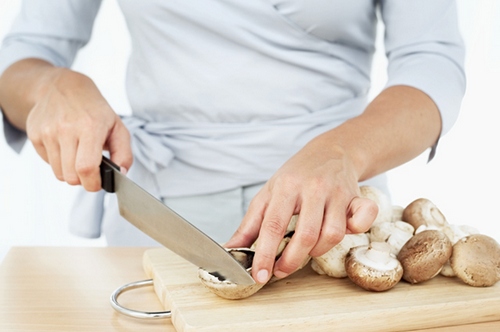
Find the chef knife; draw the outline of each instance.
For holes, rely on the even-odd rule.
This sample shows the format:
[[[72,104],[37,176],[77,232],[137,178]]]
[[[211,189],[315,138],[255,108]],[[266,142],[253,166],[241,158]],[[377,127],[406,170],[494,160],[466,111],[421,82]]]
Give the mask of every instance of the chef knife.
[[[120,167],[103,155],[100,167],[102,187],[105,191],[117,194],[120,213],[123,217],[140,230],[167,248],[195,265],[237,284],[250,285],[256,283],[245,269],[230,253],[208,236],[149,193],[120,172]]]

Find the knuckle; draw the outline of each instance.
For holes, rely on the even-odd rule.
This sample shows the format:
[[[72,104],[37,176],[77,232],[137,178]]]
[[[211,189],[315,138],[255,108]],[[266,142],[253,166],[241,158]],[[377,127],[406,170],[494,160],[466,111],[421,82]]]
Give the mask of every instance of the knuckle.
[[[341,242],[344,237],[345,233],[340,231],[336,228],[324,228],[321,235],[323,239],[328,245],[332,247],[336,245]]]
[[[280,260],[279,269],[279,270],[288,274],[290,274],[296,271],[300,266],[300,264],[295,260]]]
[[[283,236],[286,230],[286,223],[281,219],[277,217],[271,217],[264,221],[263,226],[264,229],[274,237],[275,236]]]
[[[294,236],[301,246],[306,247],[312,247],[317,243],[318,237],[318,233],[315,229],[311,228],[306,228],[298,232],[295,233]]]

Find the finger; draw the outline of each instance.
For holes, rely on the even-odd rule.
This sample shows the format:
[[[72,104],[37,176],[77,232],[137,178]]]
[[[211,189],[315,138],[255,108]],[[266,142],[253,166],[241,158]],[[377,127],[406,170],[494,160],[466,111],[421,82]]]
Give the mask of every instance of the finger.
[[[322,227],[317,244],[310,252],[310,256],[315,257],[321,256],[343,240],[346,230],[346,213],[348,202],[344,202],[339,200],[334,200],[325,205],[325,209]]]
[[[244,216],[240,225],[234,234],[224,246],[228,248],[251,247],[257,238],[260,230],[266,207],[264,196],[265,189],[263,188],[254,198],[249,205],[247,213]]]
[[[354,234],[361,233],[368,231],[375,220],[377,216],[378,212],[378,207],[376,203],[372,200],[367,198],[358,197],[354,197],[349,205],[348,212],[347,224],[346,226],[349,231]]]
[[[81,137],[80,138],[75,160],[75,170],[80,182],[85,189],[85,190],[93,192],[101,190],[101,182],[99,165],[100,165],[102,158],[102,150],[104,138],[100,137],[97,135],[88,134]]]
[[[123,124],[117,115],[117,121],[115,125],[110,132],[106,142],[106,146],[110,153],[110,158],[113,162],[127,170],[131,167],[133,160],[133,156],[131,148],[130,134],[127,128]]]
[[[76,153],[78,143],[75,137],[65,137],[59,140],[61,161],[61,165],[64,181],[71,185],[77,185],[81,183],[75,169],[75,165]]]
[[[55,176],[59,181],[64,181],[64,178],[61,164],[60,149],[58,142],[49,137],[49,138],[44,139],[44,145],[47,155],[47,160],[50,165]]]
[[[302,203],[296,226],[294,235],[279,259],[276,263],[274,269],[274,275],[279,278],[284,278],[291,274],[300,268],[309,255],[310,251],[314,248],[318,240],[323,221],[324,207],[324,203],[317,199],[310,199]]]
[[[278,246],[282,239],[295,209],[296,198],[292,200],[288,199],[280,200],[278,204],[276,199],[271,201],[264,217],[256,245],[256,251],[252,267],[252,275],[257,282],[262,283],[266,283],[269,279],[273,270]]]

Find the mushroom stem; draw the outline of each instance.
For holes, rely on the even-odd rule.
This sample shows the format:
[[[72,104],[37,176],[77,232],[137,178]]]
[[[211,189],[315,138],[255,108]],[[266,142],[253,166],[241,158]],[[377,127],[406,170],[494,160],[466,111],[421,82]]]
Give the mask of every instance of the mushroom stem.
[[[390,245],[384,242],[371,242],[366,253],[366,257],[372,261],[374,262],[378,262],[384,264],[388,263],[390,261],[391,257],[390,255],[391,249]]]

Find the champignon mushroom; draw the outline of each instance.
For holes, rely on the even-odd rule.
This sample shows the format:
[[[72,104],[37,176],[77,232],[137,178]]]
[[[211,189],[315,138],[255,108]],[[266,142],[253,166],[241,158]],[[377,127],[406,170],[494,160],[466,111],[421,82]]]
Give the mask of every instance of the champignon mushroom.
[[[413,284],[424,282],[436,276],[441,270],[443,266],[450,257],[452,253],[452,243],[444,233],[438,230],[429,229],[416,234],[410,239],[409,239],[401,249],[397,257],[401,263],[404,271],[403,276],[404,280]]]
[[[492,238],[486,235],[478,234],[474,234],[461,238],[453,247],[453,253],[450,259],[451,266],[457,277],[461,279],[466,284],[477,287],[486,287],[491,286],[500,280],[500,245]]]
[[[313,270],[320,274],[325,274],[331,277],[338,278],[343,278],[348,277],[345,268],[345,259],[347,254],[352,247],[369,244],[369,238],[367,233],[361,233],[357,234],[346,234],[340,243],[339,243],[323,255],[312,258],[314,264],[312,264]]]
[[[470,235],[475,234],[479,234],[479,231],[475,228],[471,226],[465,225],[461,225],[449,224],[442,228],[442,230],[449,238],[453,245],[459,240],[464,237]],[[452,268],[449,259],[443,267],[440,274],[447,277],[455,277],[456,275]]]
[[[448,224],[445,217],[442,213],[434,203],[428,199],[424,198],[418,198],[405,207],[404,212],[403,210],[402,220],[411,224],[416,231],[421,225],[434,226],[438,228],[441,228]]]
[[[388,290],[394,287],[400,281],[403,274],[403,269],[400,263],[390,251],[390,246],[384,242],[373,242],[368,245],[351,248],[346,257],[345,266],[349,279],[354,283],[360,287],[370,291],[375,291],[379,292]]]
[[[394,222],[382,222],[372,226],[369,231],[370,237],[370,241],[383,242],[387,242],[391,247],[391,251],[394,255],[398,254],[402,246],[413,236],[414,232],[414,228],[409,224],[405,222],[401,221],[396,221]]]
[[[214,273],[211,273],[203,269],[198,269],[198,276],[205,287],[215,294],[223,298],[230,299],[242,299],[250,296],[254,294],[264,286],[263,284],[256,283],[252,285],[240,285],[226,279],[221,278],[220,276]],[[251,268],[255,251],[248,248],[232,248],[227,250],[234,256],[237,261],[241,263],[248,273],[251,273]]]
[[[373,200],[377,204],[378,208],[378,213],[376,218],[373,224],[376,224],[380,222],[387,221],[392,221],[393,210],[391,202],[388,196],[378,188],[371,186],[360,186],[360,197],[367,198]]]

